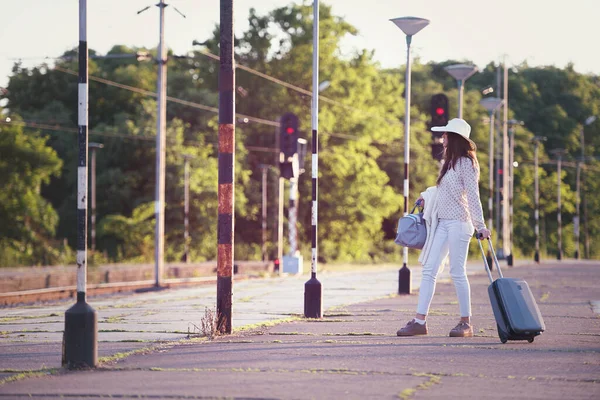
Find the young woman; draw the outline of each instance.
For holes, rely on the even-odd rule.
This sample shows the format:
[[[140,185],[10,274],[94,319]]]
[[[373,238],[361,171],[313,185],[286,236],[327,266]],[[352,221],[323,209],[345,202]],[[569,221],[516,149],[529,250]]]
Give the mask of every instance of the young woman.
[[[470,139],[471,126],[464,119],[454,118],[444,127],[432,127],[433,131],[443,132],[444,161],[438,177],[435,203],[437,219],[434,224],[435,228],[425,246],[428,252],[424,262],[416,316],[397,332],[398,336],[424,335],[428,333],[426,319],[435,290],[436,280],[444,259],[449,255],[450,273],[457,293],[461,318],[457,326],[450,331],[449,337],[473,337],[473,330],[470,319],[471,315],[471,298],[470,287],[466,272],[466,264],[470,240],[475,230],[485,238],[490,238],[490,232],[485,225],[479,193],[478,183],[479,179],[479,166],[475,151],[477,146]],[[421,196],[418,201],[425,207],[424,200]]]

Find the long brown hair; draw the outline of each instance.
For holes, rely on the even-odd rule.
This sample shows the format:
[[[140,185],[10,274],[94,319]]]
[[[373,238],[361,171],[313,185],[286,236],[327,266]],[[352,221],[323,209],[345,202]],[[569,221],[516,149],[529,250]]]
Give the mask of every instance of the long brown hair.
[[[447,138],[447,145],[444,150],[443,157],[444,163],[441,169],[436,183],[439,185],[442,179],[449,169],[454,168],[459,159],[463,157],[470,159],[475,169],[478,168],[478,161],[476,155],[476,146],[456,133],[450,132],[446,132]]]

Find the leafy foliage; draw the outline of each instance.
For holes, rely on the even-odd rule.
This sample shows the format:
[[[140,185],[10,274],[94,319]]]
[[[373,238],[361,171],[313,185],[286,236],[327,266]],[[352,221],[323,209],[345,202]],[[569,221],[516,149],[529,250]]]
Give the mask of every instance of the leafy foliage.
[[[58,219],[57,213],[40,193],[41,186],[49,183],[51,176],[59,176],[62,163],[55,151],[46,144],[47,138],[40,136],[39,133],[25,134],[17,119],[10,125],[0,126],[0,196],[0,266],[42,264],[49,265],[62,262],[65,253],[59,244],[53,240]]]
[[[398,217],[403,213],[404,149],[404,69],[382,69],[369,50],[342,51],[341,43],[349,35],[357,35],[357,29],[331,13],[331,7],[320,4],[319,79],[330,83],[319,96],[319,256],[321,261],[387,261],[399,259],[401,252],[392,243]],[[26,126],[0,125],[0,170],[3,190],[0,196],[0,236],[3,265],[58,263],[71,254],[68,246],[56,244],[64,238],[74,247],[76,236],[77,137],[73,132],[77,123],[76,48],[53,66],[42,65],[28,70],[16,63],[4,98],[8,100],[6,113],[18,122],[20,114]],[[552,149],[565,148],[569,151],[563,166],[561,191],[564,253],[574,253],[573,218],[576,214],[576,161],[580,161],[582,131],[585,144],[585,167],[582,173],[582,254],[586,244],[592,258],[600,255],[600,221],[592,217],[600,212],[600,182],[595,179],[599,166],[600,122],[582,126],[588,115],[600,115],[600,78],[576,73],[572,66],[532,68],[524,64],[509,70],[509,117],[526,122],[511,133],[515,136],[514,225],[516,252],[529,256],[533,253],[533,135],[548,136],[548,141],[540,147],[540,190],[542,249],[551,254],[557,249],[557,171]],[[236,129],[235,254],[238,259],[261,258],[261,167],[265,165],[278,169],[277,121],[286,111],[299,115],[301,135],[309,140],[312,133],[310,88],[312,84],[312,7],[306,4],[291,4],[261,15],[250,9],[248,29],[236,39]],[[156,91],[156,64],[136,61],[135,53],[149,50],[116,45],[105,56],[90,59],[90,141],[101,141],[105,147],[97,152],[97,216],[99,233],[97,246],[111,261],[149,261],[153,258],[154,230],[156,100],[147,93]],[[216,258],[218,105],[219,30],[216,26],[212,35],[183,58],[170,54],[168,69],[166,215],[166,260],[180,260],[184,252],[183,233],[184,154],[190,161],[190,259],[199,261]],[[410,203],[428,186],[434,185],[439,165],[430,156],[429,110],[431,95],[444,92],[450,99],[450,115],[457,114],[457,86],[443,68],[460,60],[423,64],[416,59],[412,68],[412,94],[410,152]],[[470,122],[481,167],[481,201],[486,206],[488,198],[489,125],[480,102],[484,86],[495,86],[496,66],[491,63],[467,82],[464,95],[464,118]],[[301,251],[309,257],[311,217],[311,179],[307,172],[299,180],[299,235]],[[278,175],[270,172],[267,190],[269,258],[276,257]],[[53,126],[42,139],[33,123]],[[310,166],[310,148],[304,163]],[[496,126],[497,137],[503,127]]]

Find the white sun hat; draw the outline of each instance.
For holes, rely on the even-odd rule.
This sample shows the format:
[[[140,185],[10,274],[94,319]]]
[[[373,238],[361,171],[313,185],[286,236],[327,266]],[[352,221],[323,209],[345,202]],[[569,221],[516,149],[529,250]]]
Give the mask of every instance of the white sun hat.
[[[469,142],[470,142],[474,149],[476,148],[476,144],[470,139],[471,126],[464,120],[459,118],[454,118],[448,122],[446,126],[440,126],[432,127],[431,130],[437,132],[449,132],[458,134]]]

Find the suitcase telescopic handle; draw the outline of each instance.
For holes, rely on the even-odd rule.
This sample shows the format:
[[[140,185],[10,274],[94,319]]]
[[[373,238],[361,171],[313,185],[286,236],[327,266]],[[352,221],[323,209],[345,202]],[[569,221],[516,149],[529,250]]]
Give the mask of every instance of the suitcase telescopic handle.
[[[493,282],[493,277],[487,261],[483,247],[481,243],[482,239],[482,234],[476,231],[475,235],[477,239],[478,244],[480,248],[484,264],[486,268],[486,271],[491,282]],[[487,239],[489,249],[492,255],[492,257],[497,267],[498,273],[500,278],[503,278],[503,276],[500,265],[493,247],[491,240]]]

